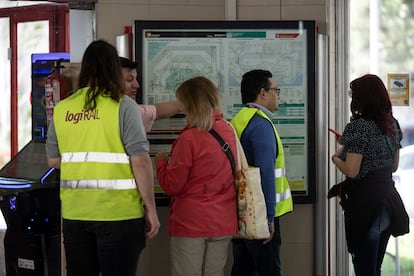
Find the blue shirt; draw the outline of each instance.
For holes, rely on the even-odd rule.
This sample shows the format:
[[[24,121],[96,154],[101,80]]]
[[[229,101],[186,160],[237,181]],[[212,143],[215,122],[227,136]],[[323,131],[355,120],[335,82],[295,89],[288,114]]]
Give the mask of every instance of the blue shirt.
[[[267,120],[259,115],[255,115],[251,120],[243,132],[240,140],[246,155],[247,162],[252,166],[258,167],[260,168],[262,188],[265,197],[268,219],[269,222],[273,222],[275,214],[276,197],[275,176],[275,161],[278,153],[277,150],[277,142],[272,124]],[[255,103],[249,103],[245,105],[252,108],[258,108],[271,118],[272,118],[272,113],[264,107]]]

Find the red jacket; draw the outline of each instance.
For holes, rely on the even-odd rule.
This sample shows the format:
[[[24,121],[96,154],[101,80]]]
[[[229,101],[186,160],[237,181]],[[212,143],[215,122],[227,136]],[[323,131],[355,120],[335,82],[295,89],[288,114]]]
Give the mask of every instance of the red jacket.
[[[220,145],[214,137],[207,131],[196,128],[185,127],[172,146],[170,162],[163,160],[156,163],[157,177],[161,187],[172,198],[168,222],[168,235],[184,237],[212,237],[232,235],[238,230],[237,220],[236,193],[235,195],[234,179],[229,159],[222,150]],[[221,115],[216,111],[216,119],[213,126],[214,130],[230,145],[231,150],[237,160],[236,151],[235,135],[231,126],[222,119]]]

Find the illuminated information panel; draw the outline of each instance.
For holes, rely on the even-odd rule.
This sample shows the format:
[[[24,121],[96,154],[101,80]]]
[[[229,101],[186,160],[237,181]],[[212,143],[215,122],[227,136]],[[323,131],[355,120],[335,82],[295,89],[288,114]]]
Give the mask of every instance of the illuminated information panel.
[[[260,21],[256,22],[236,21],[135,21],[136,43],[136,59],[139,64],[138,75],[141,88],[139,102],[147,104],[153,104],[175,99],[176,88],[184,81],[195,76],[205,76],[215,83],[221,95],[223,116],[229,121],[241,108],[240,82],[244,73],[253,69],[265,69],[273,73],[273,77],[281,91],[278,111],[274,115],[273,122],[278,130],[284,146],[287,174],[296,202],[314,202],[315,163],[314,156],[315,142],[314,121],[315,115],[314,104],[315,82],[315,21]],[[172,132],[176,133],[186,122],[181,118],[172,118],[164,121],[157,122],[153,129],[156,134],[150,133],[148,138],[167,136]]]

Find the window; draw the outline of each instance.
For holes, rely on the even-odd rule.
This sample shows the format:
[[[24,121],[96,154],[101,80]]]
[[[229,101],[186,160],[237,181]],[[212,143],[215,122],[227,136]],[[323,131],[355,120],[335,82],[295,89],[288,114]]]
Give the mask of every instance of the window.
[[[31,105],[30,101],[31,79],[31,54],[37,52],[69,52],[68,25],[69,9],[68,4],[47,3],[29,6],[21,6],[23,1],[13,3],[6,2],[7,8],[0,8],[0,27],[1,49],[10,49],[0,54],[0,74],[5,77],[0,81],[1,94],[0,132],[0,167],[12,157],[31,140]],[[10,5],[19,5],[14,8]]]
[[[414,6],[410,0],[366,0],[362,1],[350,1],[350,46],[350,80],[367,73],[377,74],[386,85],[388,74],[404,73],[409,74],[411,83],[413,83],[414,71]],[[414,271],[414,257],[411,245],[414,240],[414,235],[411,233],[395,239],[391,237],[387,249],[382,268],[383,275],[412,275]],[[414,110],[413,92],[411,87],[410,96],[410,106],[393,106],[393,114],[399,121],[404,137],[401,143],[403,147],[414,144],[414,121],[412,117]],[[408,192],[403,184],[402,178],[409,180],[414,178],[413,170],[405,170],[409,175],[398,173],[400,181],[396,181],[395,186],[400,193],[411,219],[413,215],[412,211],[413,194]],[[399,170],[409,169],[413,165],[412,154],[401,155]],[[411,222],[410,228],[414,227]],[[404,148],[400,152],[404,152]]]

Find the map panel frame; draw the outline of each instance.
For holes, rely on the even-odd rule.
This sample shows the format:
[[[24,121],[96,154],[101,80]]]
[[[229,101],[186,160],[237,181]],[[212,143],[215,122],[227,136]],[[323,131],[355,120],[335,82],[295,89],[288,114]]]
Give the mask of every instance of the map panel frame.
[[[134,51],[140,87],[137,96],[137,102],[141,104],[153,104],[175,99],[175,90],[179,84],[189,78],[201,75],[207,77],[215,83],[220,93],[224,118],[230,120],[242,106],[239,88],[242,75],[251,69],[263,69],[271,71],[276,82],[281,91],[279,109],[275,114],[273,122],[281,137],[284,146],[287,174],[295,203],[316,203],[316,122],[315,104],[316,82],[316,21],[171,21],[135,20],[134,25]],[[175,134],[185,122],[180,115],[154,125],[153,131],[168,137],[170,132]],[[155,144],[168,144],[164,141],[151,139],[151,132],[148,139]]]

